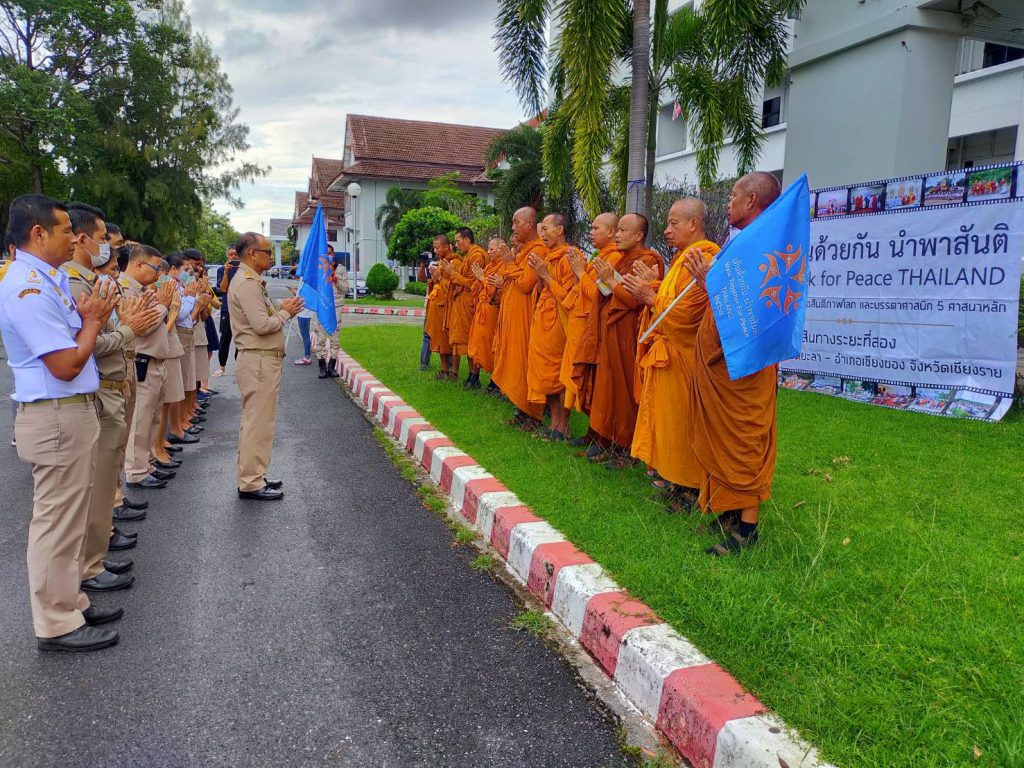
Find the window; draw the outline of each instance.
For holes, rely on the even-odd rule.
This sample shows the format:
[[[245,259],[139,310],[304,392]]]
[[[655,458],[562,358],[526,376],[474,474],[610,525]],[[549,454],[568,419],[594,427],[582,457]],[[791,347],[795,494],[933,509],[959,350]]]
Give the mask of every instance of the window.
[[[326,229],[327,242],[337,242],[338,240],[337,234],[338,234],[336,229]]]
[[[657,129],[657,156],[663,156],[684,151],[687,145],[686,124],[682,117],[673,120],[674,103],[661,107],[658,114]]]
[[[781,124],[782,120],[782,97],[778,96],[763,101],[762,112],[762,128],[769,128]]]
[[[992,43],[985,43],[983,62],[983,68],[996,66],[1010,62],[1024,59],[1024,48],[1020,48],[1004,45]]]

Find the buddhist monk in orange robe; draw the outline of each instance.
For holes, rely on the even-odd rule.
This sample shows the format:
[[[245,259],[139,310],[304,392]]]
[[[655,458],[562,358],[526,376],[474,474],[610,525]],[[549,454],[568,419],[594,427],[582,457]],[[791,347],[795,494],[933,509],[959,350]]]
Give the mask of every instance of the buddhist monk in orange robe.
[[[501,273],[503,283],[495,341],[495,357],[493,378],[503,393],[518,409],[510,424],[526,430],[534,429],[543,413],[543,406],[529,402],[527,390],[527,374],[530,330],[536,299],[534,289],[536,280],[527,263],[534,254],[546,254],[547,250],[537,231],[537,214],[533,208],[525,207],[515,213],[512,223],[512,232],[522,245],[514,260],[510,260],[507,245],[503,250],[504,266]]]
[[[482,267],[487,263],[487,254],[476,242],[471,228],[463,227],[457,230],[455,238],[455,246],[461,258],[448,262],[442,266],[450,283],[450,300],[448,310],[448,338],[452,348],[452,358],[451,369],[457,380],[463,355],[468,356],[469,340],[476,303],[476,295],[479,290],[480,285],[473,273],[473,266]],[[467,383],[472,384],[475,378],[478,387],[478,370],[470,361],[470,372]]]
[[[599,293],[596,274],[591,263],[574,248],[570,248],[567,257],[576,282],[563,301],[563,307],[567,311],[566,342],[559,379],[565,388],[564,402],[567,409],[579,411],[585,411],[577,396],[578,388],[572,377],[575,354],[580,340],[586,329],[591,312],[595,308]],[[616,264],[619,257],[615,240],[619,217],[612,213],[602,213],[593,220],[590,230],[590,242],[597,249],[594,256]]]
[[[590,427],[604,451],[588,450],[592,460],[610,462],[609,467],[624,467],[634,462],[629,454],[637,417],[637,402],[635,396],[637,330],[643,305],[622,283],[623,276],[632,273],[636,264],[644,264],[660,281],[665,265],[660,254],[646,248],[649,225],[647,218],[636,213],[623,216],[619,221],[616,233],[617,257],[613,263],[598,257],[592,261],[601,289],[596,306],[577,350],[574,378],[579,390],[579,398],[590,413]]]
[[[529,402],[542,407],[546,404],[551,416],[550,429],[545,433],[549,439],[567,440],[569,435],[568,416],[562,397],[565,388],[560,379],[561,366],[566,340],[567,313],[561,305],[574,283],[574,275],[566,256],[569,247],[565,240],[565,221],[563,215],[555,213],[545,217],[540,233],[547,250],[545,254],[533,253],[529,259],[530,272],[520,281],[520,286],[531,290],[536,286],[539,291],[530,332],[527,378]]]
[[[769,498],[775,469],[777,436],[776,423],[777,365],[733,381],[729,376],[713,311],[706,311],[697,332],[690,406],[692,449],[702,472],[700,483],[700,505],[704,511],[718,513],[717,526],[730,534],[724,541],[706,550],[720,557],[756,544],[758,537],[759,504]],[[782,194],[778,180],[769,173],[757,172],[740,178],[733,187],[728,206],[728,218],[731,226],[743,230]],[[684,254],[685,265],[703,287],[708,269],[702,250],[693,247]]]
[[[446,321],[448,316],[450,295],[450,284],[446,270],[442,265],[451,260],[453,256],[448,235],[439,235],[433,239],[433,249],[440,262],[431,269],[431,277],[428,287],[425,330],[430,338],[430,350],[439,354],[441,368],[436,378],[443,379],[452,379],[450,367],[452,347],[448,339]]]
[[[488,244],[488,261],[483,268],[475,265],[472,271],[478,282],[476,293],[476,302],[470,334],[468,353],[476,372],[476,383],[479,388],[479,371],[492,373],[494,364],[494,335],[497,324],[500,298],[500,280],[494,280],[503,266],[501,247],[505,243],[499,238],[492,238]],[[493,381],[489,385],[488,390],[497,390]]]
[[[641,335],[653,321],[661,317],[681,292],[687,291],[638,348],[638,415],[631,453],[659,475],[656,486],[670,493],[675,504],[687,507],[695,501],[703,473],[691,449],[690,392],[697,330],[710,304],[704,287],[695,283],[681,256],[691,248],[699,249],[705,262],[710,262],[721,249],[707,239],[705,233],[706,209],[703,202],[693,197],[674,202],[669,213],[664,237],[676,254],[664,281],[656,281],[654,275],[639,269],[624,277],[623,284],[647,308],[640,314]]]

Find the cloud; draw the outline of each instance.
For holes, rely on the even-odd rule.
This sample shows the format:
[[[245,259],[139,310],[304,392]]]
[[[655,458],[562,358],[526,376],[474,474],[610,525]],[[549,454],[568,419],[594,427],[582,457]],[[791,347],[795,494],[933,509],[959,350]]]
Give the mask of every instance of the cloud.
[[[187,0],[195,30],[209,37],[234,90],[241,121],[249,124],[251,148],[243,159],[273,168],[269,175],[240,191],[246,208],[228,212],[237,228],[259,228],[260,220],[291,216],[295,190],[306,190],[311,156],[341,157],[345,114],[353,113],[509,127],[524,117],[509,87],[501,80],[492,38],[496,0],[317,0]]]

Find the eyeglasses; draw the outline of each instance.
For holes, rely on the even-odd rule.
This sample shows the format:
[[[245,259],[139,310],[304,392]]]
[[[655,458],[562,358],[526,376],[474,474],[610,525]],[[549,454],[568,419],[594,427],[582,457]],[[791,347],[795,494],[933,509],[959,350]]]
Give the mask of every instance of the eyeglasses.
[[[150,268],[154,271],[158,273],[162,271],[161,267],[159,265],[155,265],[149,262],[141,261],[140,263]]]
[[[252,252],[257,253],[265,253],[269,255],[273,255],[273,251],[269,249],[251,249]]]

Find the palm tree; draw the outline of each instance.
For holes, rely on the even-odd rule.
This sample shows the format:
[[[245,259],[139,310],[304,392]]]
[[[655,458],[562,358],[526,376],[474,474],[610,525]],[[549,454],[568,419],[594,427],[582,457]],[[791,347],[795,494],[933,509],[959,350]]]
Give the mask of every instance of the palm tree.
[[[385,242],[390,242],[395,228],[404,215],[409,211],[421,206],[423,193],[421,190],[404,189],[400,187],[392,187],[387,191],[385,201],[375,212],[375,223],[377,227],[383,234]]]
[[[649,0],[500,0],[495,34],[505,79],[511,82],[525,107],[535,114],[548,107],[548,117],[542,128],[545,176],[556,186],[567,170],[589,213],[599,210],[601,167],[610,159],[614,188],[629,210],[649,211],[653,178],[657,112],[666,87],[678,97],[686,120],[696,128],[697,161],[702,185],[715,182],[718,156],[730,134],[736,143],[742,171],[752,168],[764,140],[759,113],[754,107],[763,86],[780,84],[785,76],[788,33],[785,17],[807,0],[706,0],[699,13],[687,8],[669,16],[667,0],[655,0],[652,26]],[[630,67],[630,86],[617,83],[618,69]],[[549,47],[547,39],[548,22],[556,22],[560,31]],[[625,194],[643,178],[647,194]]]
[[[542,202],[543,173],[542,168],[542,136],[540,131],[528,125],[521,125],[496,137],[489,146],[484,160],[489,167],[494,167],[504,160],[508,165],[508,169],[496,168],[490,173],[495,180],[494,190],[496,211],[501,222],[508,222],[519,208],[529,205],[540,210]]]

